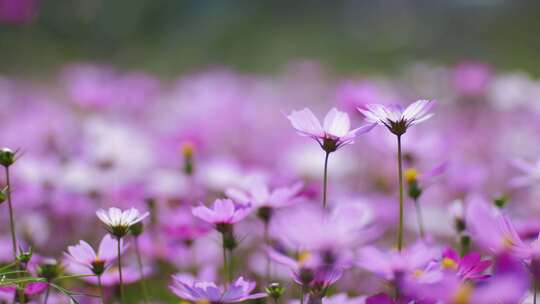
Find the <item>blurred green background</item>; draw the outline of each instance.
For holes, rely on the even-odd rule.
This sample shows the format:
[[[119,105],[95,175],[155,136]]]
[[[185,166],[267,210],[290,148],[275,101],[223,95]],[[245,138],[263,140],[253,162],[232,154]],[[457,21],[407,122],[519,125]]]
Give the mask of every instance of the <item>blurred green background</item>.
[[[325,66],[339,73],[367,72],[392,72],[409,63],[419,61],[450,64],[462,59],[476,59],[489,62],[502,69],[519,69],[540,75],[540,1],[468,0],[443,1],[439,0],[413,1],[259,1],[105,0],[40,0],[37,15],[32,21],[21,24],[0,24],[0,73],[32,75],[40,75],[57,69],[66,62],[85,61],[111,63],[121,67],[143,69],[166,76],[218,64],[249,72],[273,72],[294,60],[305,59],[320,61]]]

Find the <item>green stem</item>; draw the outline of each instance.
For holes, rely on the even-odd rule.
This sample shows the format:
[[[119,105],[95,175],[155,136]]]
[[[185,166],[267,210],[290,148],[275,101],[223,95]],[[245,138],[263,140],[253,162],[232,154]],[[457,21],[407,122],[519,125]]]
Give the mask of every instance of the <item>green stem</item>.
[[[148,292],[144,275],[143,264],[138,241],[138,237],[135,237],[135,248],[138,266],[140,274],[141,285],[143,293],[144,299],[144,303],[148,303],[149,299]]]
[[[328,160],[330,153],[326,151],[324,166],[323,186],[323,208],[326,209],[327,205],[327,178]]]
[[[5,166],[5,172],[7,188],[7,197],[9,213],[10,226],[12,242],[12,245],[13,257],[15,261],[17,258],[17,243],[15,229],[15,224],[14,220],[12,203],[11,188],[10,174],[8,166]]]
[[[414,199],[414,203],[416,212],[416,216],[421,240],[424,240],[425,236],[423,220],[422,212],[421,211],[421,207],[419,203],[418,199]]]
[[[401,136],[399,134],[397,137],[398,151],[397,160],[398,158],[398,168],[399,190],[399,223],[397,235],[397,245],[398,251],[401,251],[403,246],[403,218],[404,208],[403,203],[404,205],[403,198],[403,185],[402,162],[401,140]]]
[[[103,288],[101,279],[101,275],[99,275],[97,276],[98,282],[98,287],[100,295],[101,301],[102,304],[105,304],[105,300]]]
[[[303,284],[301,287],[301,293],[300,304],[304,304],[305,287]]]
[[[234,260],[233,253],[233,249],[228,249],[228,279],[229,283],[232,282],[233,274]]]
[[[119,280],[120,286],[120,303],[124,303],[124,288],[122,271],[121,252],[121,239],[119,236],[117,239],[117,245],[118,265]]]
[[[224,278],[228,285],[230,283],[231,279],[228,263],[227,256],[227,250],[226,246],[225,233],[222,234],[223,242],[222,246],[223,252],[223,264]]]

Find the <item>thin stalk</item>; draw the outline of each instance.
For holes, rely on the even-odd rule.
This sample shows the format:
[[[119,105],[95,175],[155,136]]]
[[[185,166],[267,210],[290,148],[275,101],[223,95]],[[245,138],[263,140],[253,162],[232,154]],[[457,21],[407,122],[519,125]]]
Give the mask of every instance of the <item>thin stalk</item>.
[[[323,208],[326,209],[327,205],[327,177],[328,161],[330,153],[328,152],[326,152],[325,157],[324,167],[323,186]]]
[[[228,249],[228,275],[229,283],[232,282],[233,275],[234,259],[233,253],[233,249]]]
[[[121,252],[121,239],[119,236],[117,239],[117,246],[118,264],[118,268],[120,288],[120,303],[124,303],[124,291],[123,276],[122,271]]]
[[[14,220],[12,202],[11,189],[11,185],[9,167],[5,165],[5,172],[7,188],[7,197],[9,213],[10,226],[12,242],[12,251],[14,260],[18,259],[17,258],[17,243],[15,229],[15,224]]]
[[[22,304],[26,303],[26,298],[24,292],[24,286],[20,291],[18,287],[16,292],[19,300],[19,303],[23,303]],[[15,301],[14,302],[15,304]]]
[[[138,240],[138,236],[134,238],[135,245],[135,249],[137,260],[139,271],[140,272],[141,286],[143,291],[144,303],[148,303],[149,299],[148,292],[144,275],[143,266],[140,250]]]
[[[98,282],[98,287],[100,295],[101,301],[102,304],[105,304],[105,299],[104,294],[103,287],[101,279],[101,275],[99,275],[97,276]]]
[[[425,236],[423,220],[420,203],[419,203],[418,199],[414,199],[414,203],[416,212],[416,216],[421,240],[424,240]]]
[[[397,157],[398,163],[398,168],[399,190],[399,223],[397,235],[397,245],[398,251],[401,251],[403,244],[403,222],[404,218],[403,213],[404,213],[403,190],[403,185],[402,162],[401,139],[401,135],[397,135],[398,153]]]
[[[268,246],[269,247],[270,246],[269,231],[269,221],[264,221],[264,241],[267,247]],[[267,254],[266,261],[266,280],[269,284],[270,283],[271,273],[271,261],[269,256]]]
[[[300,304],[304,304],[305,287],[303,284],[301,287],[301,293]]]
[[[223,264],[224,278],[227,283],[228,284],[229,284],[231,280],[231,276],[229,270],[227,255],[227,249],[225,243],[225,235],[224,233],[222,234],[223,240],[222,248],[223,252]]]

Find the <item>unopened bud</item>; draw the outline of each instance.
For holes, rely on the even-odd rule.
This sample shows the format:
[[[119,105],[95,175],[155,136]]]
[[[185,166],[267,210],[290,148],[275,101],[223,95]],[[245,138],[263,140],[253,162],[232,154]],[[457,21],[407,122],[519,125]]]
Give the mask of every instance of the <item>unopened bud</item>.
[[[493,199],[493,203],[497,208],[501,209],[505,207],[508,202],[508,197],[502,195]]]
[[[130,226],[129,230],[132,235],[136,237],[140,235],[144,232],[144,226],[142,222],[143,221],[140,221]]]
[[[31,247],[30,246],[28,251],[24,251],[22,247],[19,247],[19,255],[17,256],[17,260],[22,263],[27,263],[31,260],[33,253],[33,248]]]
[[[8,148],[1,148],[0,151],[0,165],[7,167],[11,166],[15,161],[15,152]]]
[[[60,273],[60,264],[54,259],[46,259],[42,264],[38,266],[38,275],[50,281],[58,277]]]
[[[285,290],[285,289],[280,283],[274,282],[275,283],[270,283],[266,288],[265,290],[268,295],[276,301],[284,294]]]

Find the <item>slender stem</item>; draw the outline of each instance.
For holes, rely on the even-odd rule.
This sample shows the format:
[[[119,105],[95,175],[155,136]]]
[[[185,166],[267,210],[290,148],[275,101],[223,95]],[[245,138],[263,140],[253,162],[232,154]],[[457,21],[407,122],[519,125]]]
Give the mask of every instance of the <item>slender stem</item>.
[[[264,241],[267,247],[268,246],[269,247],[270,246],[269,229],[269,221],[264,221]],[[267,254],[266,261],[266,280],[269,284],[271,277],[271,261],[269,256]]]
[[[421,207],[419,202],[418,199],[414,199],[414,203],[416,211],[416,215],[419,231],[420,236],[421,240],[424,240],[425,235],[424,230],[423,218],[421,210]]]
[[[301,287],[301,293],[300,304],[304,304],[305,287],[303,284]]]
[[[233,253],[233,249],[228,249],[228,277],[229,283],[232,282],[233,275],[234,259]]]
[[[401,139],[400,135],[397,136],[398,152],[397,158],[398,160],[398,168],[399,190],[399,223],[397,235],[397,245],[398,251],[401,251],[403,244],[403,213],[404,209],[403,202],[403,185],[402,162]]]
[[[24,291],[24,287],[20,289],[18,288],[17,287],[16,291],[19,301],[19,303],[23,303],[22,304],[26,303],[26,297]],[[15,304],[15,301],[14,302]]]
[[[119,280],[120,286],[120,303],[124,303],[124,288],[122,271],[121,252],[121,239],[119,236],[117,239],[117,245],[118,265]]]
[[[97,276],[98,282],[98,287],[100,295],[101,301],[102,304],[105,304],[105,300],[103,288],[101,277],[101,275],[99,275]]]
[[[533,279],[533,304],[534,304],[538,303],[536,301],[537,296],[538,282],[535,276]]]
[[[15,224],[14,220],[12,203],[11,190],[11,185],[9,167],[5,165],[5,172],[7,188],[7,197],[9,213],[10,226],[12,242],[12,245],[13,257],[15,261],[17,258],[17,243],[15,229]]]
[[[230,283],[231,279],[231,278],[228,265],[227,254],[227,250],[225,242],[226,242],[225,238],[225,233],[222,234],[223,242],[222,246],[223,254],[223,264],[224,278],[228,285]]]
[[[141,255],[138,241],[138,237],[135,237],[134,239],[137,261],[140,274],[141,285],[143,292],[144,299],[144,303],[148,303],[149,299],[148,292],[144,275],[142,259]]]
[[[327,178],[328,160],[330,153],[328,152],[326,152],[325,157],[324,167],[323,186],[323,208],[326,209],[327,205]]]

